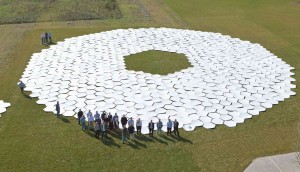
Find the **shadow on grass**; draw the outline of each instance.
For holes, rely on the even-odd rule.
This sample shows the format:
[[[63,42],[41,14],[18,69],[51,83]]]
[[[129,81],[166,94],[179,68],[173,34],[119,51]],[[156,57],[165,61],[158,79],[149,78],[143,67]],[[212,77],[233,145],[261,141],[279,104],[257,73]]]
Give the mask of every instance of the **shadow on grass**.
[[[28,94],[24,93],[23,96],[24,97],[31,100],[32,99]]]
[[[89,129],[83,131],[85,132],[85,133],[91,137],[98,140],[104,144],[105,146],[114,147],[112,146],[120,148],[121,146],[119,144],[115,143],[114,138],[113,140],[111,136],[110,138],[107,134],[107,138],[101,138],[101,131],[100,134],[100,139],[95,138],[95,132],[91,130],[87,130]]]
[[[53,42],[45,42],[41,44],[45,46],[56,45],[56,42],[51,41]]]
[[[176,139],[178,141],[185,142],[186,143],[193,144],[193,142],[180,136],[171,135],[173,136],[170,136],[174,139]]]
[[[67,118],[62,115],[58,115],[60,116],[58,118],[62,120],[64,123],[70,123],[70,122]]]
[[[176,141],[164,135],[161,135],[159,136],[168,141],[170,141],[174,143],[175,143],[175,142]],[[171,137],[172,137],[172,136],[171,135]]]
[[[120,140],[121,136],[121,131],[119,130],[112,131],[110,130],[109,129],[108,134],[117,139]]]
[[[134,135],[137,137],[134,137],[138,140],[146,142],[154,142],[154,140],[150,137],[148,137],[144,135]]]
[[[168,143],[164,141],[163,140],[158,138],[159,137],[153,137],[154,140],[158,142],[163,144],[168,145]]]
[[[147,148],[147,145],[142,142],[155,142],[160,143],[166,145],[168,145],[168,142],[172,142],[174,143],[177,141],[193,144],[191,141],[182,137],[178,137],[174,135],[168,136],[167,136],[163,134],[161,135],[157,135],[153,137],[148,137],[148,135],[144,135],[140,134],[141,135],[135,135],[135,140],[131,140],[129,136],[127,134],[126,139],[126,145],[127,145],[134,149],[138,149]],[[113,131],[109,131],[107,137],[107,138],[100,138],[99,141],[100,141],[105,145],[111,147],[116,147],[121,148],[121,146],[114,141],[116,140],[121,142],[119,143],[122,143],[121,138],[121,132],[120,130],[117,130]],[[85,130],[84,132],[91,137],[95,139],[95,135],[94,131],[90,130]],[[100,132],[100,137],[101,137],[101,133]]]
[[[177,140],[178,141],[185,142],[186,143],[193,144],[193,142],[180,136],[176,137],[178,136],[172,135],[171,136],[172,138]]]
[[[108,138],[104,138],[101,140],[103,144],[110,147],[114,146],[120,148],[122,147],[118,144],[116,143],[115,143],[114,139],[110,138],[112,137],[106,137]]]
[[[146,145],[142,143],[137,140],[133,140],[133,144],[134,142],[137,146],[141,147],[146,148],[148,147]]]
[[[131,143],[133,142],[127,141],[127,143],[131,148],[136,149],[140,149],[138,145],[136,144]]]

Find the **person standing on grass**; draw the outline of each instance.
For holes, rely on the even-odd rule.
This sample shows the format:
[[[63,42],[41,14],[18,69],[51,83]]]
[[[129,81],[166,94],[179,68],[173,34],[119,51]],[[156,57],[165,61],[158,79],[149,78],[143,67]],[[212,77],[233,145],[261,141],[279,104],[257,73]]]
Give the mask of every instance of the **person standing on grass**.
[[[119,122],[117,117],[114,122],[114,125],[116,130],[119,129]]]
[[[98,122],[96,122],[94,127],[95,133],[95,138],[99,139],[100,127]]]
[[[142,122],[139,117],[136,122],[137,134],[141,133],[139,134],[141,134]]]
[[[108,121],[111,121],[112,117],[111,113],[109,111],[108,117]]]
[[[123,128],[126,128],[127,123],[127,119],[124,114],[123,117],[121,119],[121,123]]]
[[[151,121],[153,120],[151,120],[148,125],[149,133],[149,137],[153,137],[154,123]]]
[[[95,121],[97,121],[100,117],[100,115],[97,110],[96,113],[95,112],[94,117]]]
[[[101,115],[101,119],[104,120],[106,115],[106,112],[104,110],[103,113]]]
[[[132,116],[128,121],[128,128],[130,126],[134,126],[134,122],[132,118]]]
[[[94,116],[95,120],[96,123],[97,121],[100,127],[101,121],[100,115],[97,110]]]
[[[102,138],[107,138],[107,124],[104,120],[103,124],[102,122],[100,126],[101,128],[101,138],[104,139]]]
[[[45,34],[44,32],[41,36],[42,45],[46,44],[45,43]]]
[[[22,95],[24,95],[24,91],[25,85],[21,80],[18,85],[21,91]]]
[[[122,131],[122,143],[124,144],[126,140],[126,131],[127,133],[126,128],[123,128]]]
[[[128,134],[129,132],[130,138],[131,140],[135,140],[135,138],[134,133],[135,129],[133,125],[130,125],[128,129]]]
[[[52,43],[52,35],[49,31],[48,36],[48,40],[51,45]]]
[[[78,123],[80,126],[80,119],[83,115],[83,113],[80,108],[77,115],[78,119]]]
[[[49,33],[45,32],[45,42],[48,43],[48,34]]]
[[[88,127],[90,130],[94,128],[93,127],[94,118],[91,113],[87,113],[89,114],[88,119]],[[90,111],[89,110],[89,112],[90,112]]]
[[[109,121],[109,120],[107,115],[105,115],[104,120],[108,125]]]
[[[171,134],[172,126],[173,125],[171,120],[169,118],[169,121],[167,123],[167,135],[173,135]]]
[[[162,134],[162,129],[163,125],[160,119],[159,120],[157,123],[157,134],[161,134],[160,135]]]
[[[114,123],[112,119],[111,118],[108,124],[110,132],[111,131],[115,130],[114,129]]]
[[[60,105],[58,100],[55,106],[56,106],[56,114],[58,118],[60,115]]]
[[[118,123],[119,119],[119,118],[116,112],[112,119],[114,123],[114,128],[117,129],[118,129],[119,125],[119,121]]]
[[[179,128],[179,123],[175,118],[174,125],[174,134],[178,136],[179,138],[179,133],[178,126]]]
[[[86,130],[86,119],[84,115],[80,118],[81,126],[82,124],[82,130]]]

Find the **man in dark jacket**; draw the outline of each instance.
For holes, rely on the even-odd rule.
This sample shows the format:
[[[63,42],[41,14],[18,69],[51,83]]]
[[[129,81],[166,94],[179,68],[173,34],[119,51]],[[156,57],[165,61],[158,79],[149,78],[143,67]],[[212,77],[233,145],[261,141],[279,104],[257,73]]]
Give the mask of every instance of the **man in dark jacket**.
[[[111,121],[112,120],[112,116],[110,112],[109,112],[108,116],[108,120]]]
[[[126,128],[127,121],[128,121],[126,117],[125,116],[124,114],[123,117],[121,119],[121,123],[123,128]]]
[[[178,136],[179,138],[179,133],[178,126],[179,128],[179,123],[175,118],[174,125],[174,134]]]
[[[80,126],[80,119],[83,115],[83,113],[80,108],[79,111],[77,115],[78,119],[78,123]]]
[[[104,110],[103,113],[101,115],[101,119],[104,120],[106,115],[106,112]]]
[[[153,120],[151,120],[148,125],[149,133],[149,137],[153,137],[154,125],[155,124],[151,121]]]
[[[59,101],[57,101],[56,106],[56,114],[58,118],[60,115],[60,106]]]
[[[131,141],[132,140],[135,140],[134,133],[135,129],[133,125],[132,125],[128,127],[128,132],[130,136]]]

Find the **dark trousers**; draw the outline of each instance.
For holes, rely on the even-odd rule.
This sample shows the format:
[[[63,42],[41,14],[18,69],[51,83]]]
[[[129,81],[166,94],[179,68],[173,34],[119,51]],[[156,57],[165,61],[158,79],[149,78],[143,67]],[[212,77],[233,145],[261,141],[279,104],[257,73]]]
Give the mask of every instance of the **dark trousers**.
[[[118,123],[114,122],[114,125],[115,129],[119,129],[119,127]]]
[[[149,136],[153,137],[153,129],[149,128]]]
[[[175,129],[174,127],[174,134],[178,136],[179,136],[179,131],[177,126]]]
[[[104,138],[104,137],[107,138],[107,131],[102,131],[101,133],[101,137]]]
[[[167,135],[172,135],[171,132],[171,128],[167,128]]]
[[[24,94],[24,87],[20,87],[21,93]]]
[[[99,138],[100,130],[96,130],[95,133],[95,137],[98,139]]]
[[[137,126],[137,134],[139,134],[139,131],[141,135],[141,126]]]
[[[78,118],[78,123],[80,126],[80,118],[82,117]]]

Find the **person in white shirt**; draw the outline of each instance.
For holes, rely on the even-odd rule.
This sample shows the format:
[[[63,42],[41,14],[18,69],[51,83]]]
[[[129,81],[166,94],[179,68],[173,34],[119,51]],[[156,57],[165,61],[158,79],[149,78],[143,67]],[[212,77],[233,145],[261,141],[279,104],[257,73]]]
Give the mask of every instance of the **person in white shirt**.
[[[88,118],[88,127],[89,129],[93,129],[94,128],[93,124],[94,120],[94,118],[90,110],[89,111],[87,114]]]
[[[157,134],[161,133],[160,134],[161,136],[162,132],[162,129],[163,125],[160,119],[159,120],[157,123]]]
[[[169,121],[167,123],[167,135],[172,135],[171,132],[173,124],[171,120],[169,118]]]
[[[132,116],[128,121],[128,126],[134,126],[134,122],[132,118]]]
[[[141,134],[142,122],[139,117],[136,122],[137,134],[141,133],[139,134]]]
[[[44,32],[41,36],[41,39],[43,46],[45,42],[45,34]]]
[[[98,122],[96,122],[94,128],[95,132],[95,136],[98,140],[99,138],[100,130],[100,126]]]

